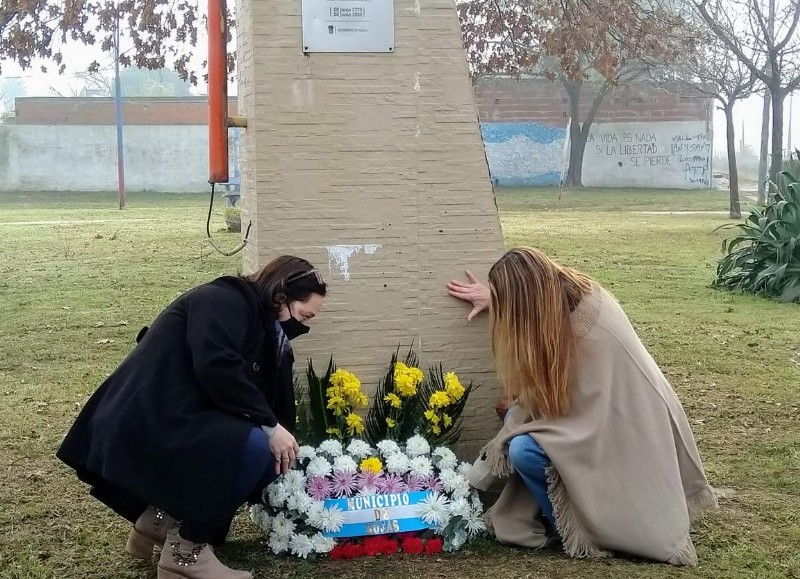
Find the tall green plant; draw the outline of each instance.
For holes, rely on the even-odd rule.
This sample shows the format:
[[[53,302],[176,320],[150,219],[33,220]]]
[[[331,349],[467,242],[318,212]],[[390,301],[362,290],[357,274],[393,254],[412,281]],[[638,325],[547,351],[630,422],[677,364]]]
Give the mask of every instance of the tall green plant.
[[[366,422],[366,439],[374,444],[384,439],[397,440],[403,440],[413,435],[413,425],[409,419],[409,412],[412,408],[417,386],[413,381],[409,383],[404,387],[398,387],[398,381],[402,378],[401,373],[417,370],[418,358],[412,346],[399,367],[399,347],[392,357],[388,370],[378,385],[374,401],[367,415]],[[422,377],[421,371],[419,375],[421,381]]]
[[[797,302],[800,298],[800,184],[790,172],[781,172],[781,180],[786,184],[778,190],[769,204],[763,207],[753,207],[744,223],[724,226],[720,228],[733,227],[740,231],[733,238],[723,241],[722,250],[724,256],[718,263],[714,287],[768,297],[773,297],[785,302]]]

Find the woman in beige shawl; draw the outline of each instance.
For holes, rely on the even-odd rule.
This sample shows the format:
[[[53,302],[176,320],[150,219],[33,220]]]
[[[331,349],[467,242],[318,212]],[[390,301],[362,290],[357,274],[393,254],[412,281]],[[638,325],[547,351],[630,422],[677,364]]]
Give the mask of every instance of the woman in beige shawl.
[[[499,499],[487,513],[487,521],[497,539],[503,543],[531,547],[544,547],[550,538],[559,534],[565,552],[574,557],[603,557],[618,552],[679,565],[694,565],[697,559],[690,535],[690,520],[703,509],[716,508],[715,496],[707,481],[689,424],[676,394],[636,334],[626,316],[613,297],[585,275],[557,264],[534,248],[511,249],[490,269],[488,289],[467,271],[469,282],[451,281],[450,294],[473,304],[469,320],[488,307],[491,318],[491,339],[495,362],[507,399],[514,401],[500,433],[486,445],[470,475],[472,485],[485,490],[497,477],[508,477]]]

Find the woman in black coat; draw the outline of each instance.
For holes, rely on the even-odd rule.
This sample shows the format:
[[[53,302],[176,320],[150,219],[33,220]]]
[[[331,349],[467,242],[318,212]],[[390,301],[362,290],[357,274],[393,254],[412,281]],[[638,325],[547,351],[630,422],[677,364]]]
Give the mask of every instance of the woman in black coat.
[[[139,333],[136,347],[90,398],[57,452],[57,457],[76,470],[78,477],[92,487],[91,494],[134,524],[126,548],[134,556],[150,559],[154,547],[162,547],[158,571],[158,579],[248,579],[251,573],[231,570],[220,563],[207,545],[222,543],[237,509],[246,502],[258,500],[264,487],[290,468],[299,448],[292,434],[296,419],[293,385],[293,353],[288,341],[309,331],[304,323],[319,312],[327,289],[317,269],[304,259],[283,255],[248,277],[223,277],[190,290],[167,307],[148,328]]]

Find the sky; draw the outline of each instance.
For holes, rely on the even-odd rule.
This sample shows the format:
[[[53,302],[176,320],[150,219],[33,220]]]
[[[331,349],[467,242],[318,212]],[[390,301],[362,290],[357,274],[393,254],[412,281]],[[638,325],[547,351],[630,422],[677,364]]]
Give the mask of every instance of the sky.
[[[12,77],[18,77],[24,82],[28,96],[52,96],[56,90],[65,96],[70,96],[81,89],[82,83],[74,74],[85,70],[92,61],[96,60],[111,73],[113,61],[111,55],[105,54],[96,47],[88,47],[80,45],[71,45],[65,51],[65,61],[70,64],[64,75],[59,75],[51,63],[48,73],[41,72],[40,67],[44,62],[36,63],[33,68],[22,71],[14,62],[2,61],[2,73],[0,80]],[[762,107],[762,97],[754,96],[737,104],[734,112],[737,147],[743,136],[745,144],[758,151],[760,138]],[[792,148],[800,148],[800,90],[791,99],[787,97],[784,114],[784,147],[788,148],[790,131]],[[725,154],[725,119],[721,111],[715,109],[714,118],[714,153]],[[193,62],[194,70],[199,71],[205,55],[206,38],[201,32],[198,36],[197,53]],[[200,95],[206,93],[207,88],[200,77],[198,85],[192,89],[192,93]],[[236,96],[236,82],[229,85],[229,95]],[[791,127],[789,121],[790,107],[792,111]]]

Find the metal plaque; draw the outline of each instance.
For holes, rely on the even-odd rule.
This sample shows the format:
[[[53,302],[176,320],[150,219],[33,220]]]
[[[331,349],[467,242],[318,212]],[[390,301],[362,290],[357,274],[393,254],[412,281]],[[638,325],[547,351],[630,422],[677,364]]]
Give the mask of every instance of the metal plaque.
[[[394,0],[302,0],[303,52],[394,52]]]

